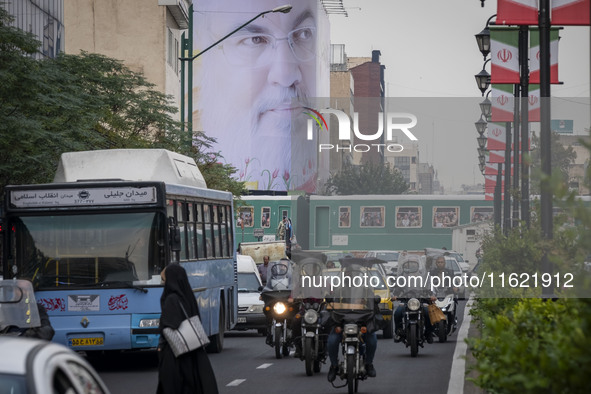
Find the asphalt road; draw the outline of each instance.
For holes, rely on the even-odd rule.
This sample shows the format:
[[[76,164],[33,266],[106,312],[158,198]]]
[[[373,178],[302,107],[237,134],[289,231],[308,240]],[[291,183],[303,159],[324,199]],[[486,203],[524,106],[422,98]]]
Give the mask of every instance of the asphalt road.
[[[260,394],[263,389],[266,394],[279,393],[283,394],[294,393],[336,393],[347,392],[346,387],[335,389],[326,379],[328,365],[324,365],[321,372],[310,377],[306,376],[303,362],[292,357],[280,359],[275,358],[274,350],[266,344],[264,338],[254,331],[232,332],[226,334],[224,351],[220,354],[209,354],[215,372],[220,393]],[[412,393],[447,394],[450,383],[450,374],[459,328],[445,343],[438,343],[436,338],[433,344],[420,348],[418,357],[413,358],[403,344],[384,339],[379,335],[378,347],[374,364],[378,376],[359,383],[359,393]],[[157,377],[156,357],[154,352],[109,355],[100,359],[91,361],[113,394],[151,393],[156,391]],[[466,302],[460,301],[458,311],[458,319],[461,324]],[[336,383],[342,382],[337,378]]]

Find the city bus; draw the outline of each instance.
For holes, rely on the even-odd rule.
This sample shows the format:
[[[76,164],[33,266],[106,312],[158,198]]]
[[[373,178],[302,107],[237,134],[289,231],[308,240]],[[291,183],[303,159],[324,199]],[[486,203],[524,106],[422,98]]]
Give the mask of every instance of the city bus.
[[[159,336],[160,299],[163,289],[160,274],[167,264],[178,263],[185,268],[200,309],[200,316],[211,341],[208,351],[219,352],[223,349],[224,332],[234,327],[237,320],[237,282],[232,200],[232,193],[208,189],[193,159],[170,151],[154,149],[125,150],[111,150],[67,153],[62,155],[53,183],[37,185],[7,186],[5,190],[2,273],[5,279],[14,278],[31,280],[34,286],[37,300],[45,306],[55,331],[54,341],[74,349],[87,352],[100,351],[153,349],[157,347]]]

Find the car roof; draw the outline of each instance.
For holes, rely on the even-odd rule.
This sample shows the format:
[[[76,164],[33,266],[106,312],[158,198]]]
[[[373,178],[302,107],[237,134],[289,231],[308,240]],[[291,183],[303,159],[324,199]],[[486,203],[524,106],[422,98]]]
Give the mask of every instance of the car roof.
[[[26,372],[26,363],[27,357],[33,349],[39,346],[43,346],[43,343],[36,341],[9,335],[0,336],[0,354],[6,356],[10,355],[10,357],[0,357],[0,373],[6,373],[20,375],[24,375]]]
[[[41,393],[51,393],[51,387],[46,387],[53,372],[61,364],[73,362],[85,368],[100,386],[101,391],[108,394],[109,390],[92,366],[83,358],[69,348],[59,344],[39,339],[0,335],[0,369],[0,374],[8,374],[24,376],[34,384],[34,392]],[[84,382],[77,380],[73,374],[70,378],[71,382],[83,389]]]

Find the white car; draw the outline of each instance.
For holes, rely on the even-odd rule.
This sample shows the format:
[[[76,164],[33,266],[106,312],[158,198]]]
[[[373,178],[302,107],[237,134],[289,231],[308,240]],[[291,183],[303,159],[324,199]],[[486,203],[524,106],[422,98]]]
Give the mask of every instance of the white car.
[[[60,344],[37,339],[27,338],[3,334],[0,338],[0,388],[2,393],[37,394],[72,393],[108,394],[109,390],[90,364],[76,353]]]
[[[396,275],[398,266],[398,262],[400,254],[400,251],[390,250],[373,250],[366,252],[365,257],[371,257],[379,259],[385,261],[384,266],[387,275]]]
[[[264,303],[260,298],[260,289],[263,285],[258,270],[257,266],[252,257],[245,255],[237,255],[238,293],[238,319],[234,329],[238,330],[257,329],[261,335],[265,333],[267,322],[263,311]]]
[[[464,260],[463,256],[459,253],[454,251],[448,251],[447,254],[449,256],[455,258],[457,262],[461,268],[463,273],[467,273],[470,269],[469,261],[465,260]]]

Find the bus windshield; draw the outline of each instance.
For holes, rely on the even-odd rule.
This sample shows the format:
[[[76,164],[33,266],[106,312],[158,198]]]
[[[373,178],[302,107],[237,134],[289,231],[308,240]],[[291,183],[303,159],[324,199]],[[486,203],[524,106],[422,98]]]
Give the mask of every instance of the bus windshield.
[[[124,283],[137,284],[160,284],[160,280],[152,280],[152,275],[158,275],[164,266],[165,226],[164,216],[154,212],[91,214],[50,216],[20,216],[12,222],[11,242],[12,254],[17,276],[32,280],[37,289],[46,289],[65,286],[84,287],[105,286]]]

